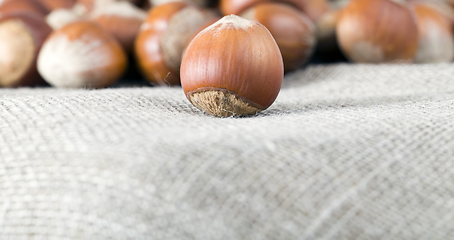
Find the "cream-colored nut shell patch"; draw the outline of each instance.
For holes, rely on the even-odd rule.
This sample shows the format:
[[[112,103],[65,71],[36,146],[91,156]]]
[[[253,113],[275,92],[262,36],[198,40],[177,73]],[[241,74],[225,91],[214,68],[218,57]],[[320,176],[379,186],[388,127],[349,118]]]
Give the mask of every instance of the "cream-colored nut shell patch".
[[[33,37],[27,27],[19,20],[11,20],[0,24],[0,85],[5,86],[9,86],[13,84],[25,75],[33,62],[36,46],[35,46]]]
[[[113,57],[110,53],[110,51],[106,51],[103,41],[90,39],[86,41],[82,39],[69,41],[67,37],[63,35],[59,35],[49,39],[43,46],[38,58],[38,71],[48,83],[53,86],[60,87],[76,88],[85,87],[97,87],[97,83],[93,81],[92,77],[85,77],[89,75],[93,76],[97,79],[101,79],[102,73],[99,69],[101,69],[110,65]]]

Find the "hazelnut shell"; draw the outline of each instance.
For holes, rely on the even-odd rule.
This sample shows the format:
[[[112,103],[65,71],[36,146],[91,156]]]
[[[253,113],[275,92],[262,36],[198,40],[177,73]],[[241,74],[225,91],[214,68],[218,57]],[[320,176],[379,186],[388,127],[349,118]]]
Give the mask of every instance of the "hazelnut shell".
[[[0,85],[6,87],[34,86],[44,84],[44,81],[38,73],[36,65],[37,57],[43,43],[52,30],[41,16],[24,12],[20,13],[15,12],[4,15],[0,20],[0,48],[4,48],[0,57]]]
[[[127,62],[127,56],[121,46],[113,36],[106,32],[98,24],[88,21],[78,21],[69,24],[54,32],[46,39],[38,58],[38,70],[43,77],[50,85],[58,87],[79,88],[83,87],[88,88],[101,88],[110,86],[120,78],[126,70]]]
[[[412,4],[416,13],[416,17],[418,25],[419,41],[418,50],[414,62],[417,63],[427,63],[450,62],[454,59],[454,46],[453,23],[451,19],[435,8],[422,2],[416,2]]]
[[[336,34],[341,50],[347,58],[355,62],[368,63],[401,62],[399,63],[412,62],[418,47],[418,32],[415,18],[413,12],[406,3],[395,0],[353,0],[344,8],[336,26]]]
[[[277,45],[271,34],[263,25],[234,15],[230,15],[223,18],[199,33],[190,43],[184,55],[181,68],[181,84],[188,100],[196,107],[212,115],[220,117],[247,115],[251,115],[268,108],[274,101],[279,93],[283,78],[283,64],[281,54]]]
[[[152,8],[143,24],[135,41],[135,53],[139,67],[143,75],[150,83],[158,85],[176,85],[180,84],[179,75],[182,55],[190,40],[194,37],[195,33],[201,30],[200,28],[211,16],[205,13],[190,3],[184,2],[172,2]]]
[[[235,14],[237,15],[242,13],[242,12],[256,4],[260,3],[269,2],[278,2],[288,4],[298,9],[306,14],[313,22],[324,13],[329,10],[330,6],[327,0],[220,0],[220,7],[221,11],[224,15]]]
[[[132,52],[135,39],[139,31],[141,25],[145,19],[147,15],[145,11],[128,2],[117,2],[100,9],[93,11],[90,18],[97,23],[116,38],[126,51],[127,53]]]
[[[161,85],[176,85],[180,83],[178,74],[173,72],[165,63],[163,54],[160,45],[162,36],[168,27],[168,24],[173,15],[182,9],[188,6],[188,4],[184,2],[177,2],[170,4],[166,4],[153,8],[149,12],[146,19],[142,25],[135,42],[135,51],[137,62],[142,73],[147,80],[154,84]]]
[[[316,43],[315,32],[315,27],[311,20],[301,12],[294,8],[288,5],[280,3],[274,3],[270,2],[257,4],[245,11],[241,16],[247,19],[258,22],[265,26],[272,34],[278,45],[282,55],[284,63],[284,69],[286,72],[294,70],[302,66],[307,61],[314,51]]]

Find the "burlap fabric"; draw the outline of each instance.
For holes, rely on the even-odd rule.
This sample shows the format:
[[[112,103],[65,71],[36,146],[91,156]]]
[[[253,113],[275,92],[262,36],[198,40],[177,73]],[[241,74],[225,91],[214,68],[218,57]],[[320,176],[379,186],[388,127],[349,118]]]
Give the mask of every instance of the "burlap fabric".
[[[281,93],[271,108],[253,117],[218,119],[205,114],[190,105],[180,88],[123,87],[100,90],[61,90],[48,88],[36,89],[0,90],[0,240],[45,239],[83,240],[226,239],[239,240],[294,239],[454,239],[454,65],[340,65],[312,66],[287,76]]]

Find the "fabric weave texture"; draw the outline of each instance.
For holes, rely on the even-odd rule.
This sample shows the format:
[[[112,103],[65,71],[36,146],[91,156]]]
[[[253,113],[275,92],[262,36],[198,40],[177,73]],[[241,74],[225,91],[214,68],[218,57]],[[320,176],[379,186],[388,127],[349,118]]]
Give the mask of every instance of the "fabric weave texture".
[[[287,75],[279,97],[269,109],[254,116],[238,118],[214,118],[194,108],[185,97],[181,87],[136,87],[124,86],[100,90],[40,88],[34,89],[0,89],[0,240],[93,240],[110,240],[201,239],[212,240],[359,239],[452,239],[454,232],[454,64],[422,65],[364,65],[336,64],[326,66],[314,65]]]

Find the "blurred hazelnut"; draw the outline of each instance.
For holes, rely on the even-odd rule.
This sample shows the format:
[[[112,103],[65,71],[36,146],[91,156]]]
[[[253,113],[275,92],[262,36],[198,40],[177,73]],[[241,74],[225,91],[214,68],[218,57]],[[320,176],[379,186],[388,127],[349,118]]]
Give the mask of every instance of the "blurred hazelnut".
[[[127,58],[126,54],[116,39],[95,23],[87,21],[78,21],[66,25],[60,29],[55,31],[46,39],[38,58],[38,71],[49,84],[56,87],[77,88],[97,88],[108,87],[118,80],[124,74],[127,64]]]
[[[415,9],[419,36],[419,44],[417,53],[415,59],[415,63],[427,63],[450,62],[454,59],[454,46],[453,23],[443,12],[437,10],[437,7],[427,2],[418,1],[412,3]]]
[[[36,64],[38,54],[45,39],[50,34],[52,30],[40,15],[27,13],[11,13],[3,16],[0,20],[0,85],[4,87],[33,86],[45,83],[39,75],[37,71]]]
[[[273,1],[271,2],[279,2],[283,3],[288,4],[298,9],[306,14],[312,21],[316,21],[322,14],[329,10],[329,4],[327,0],[220,0],[220,7],[221,11],[224,15],[235,14],[237,15],[256,4],[261,3]]]
[[[193,5],[186,2],[181,2],[177,1],[157,6],[151,9],[137,36],[135,44],[135,53],[139,67],[144,77],[153,84],[162,85],[175,85],[179,84],[179,73],[182,55],[189,42],[194,36],[196,32],[201,30],[201,26],[209,19],[208,15]]]
[[[116,38],[128,53],[132,51],[135,39],[139,31],[141,25],[145,19],[148,14],[143,10],[134,5],[129,2],[116,2],[105,7],[97,9],[90,13],[90,19],[97,23]]]
[[[305,14],[294,8],[288,5],[280,3],[274,3],[263,3],[257,4],[242,13],[240,16],[245,18],[262,24],[268,29],[274,38],[280,50],[283,59],[285,72],[294,70],[302,66],[310,57],[314,51],[316,44],[316,36],[314,24],[312,22]]]
[[[418,30],[414,14],[405,1],[397,0],[352,0],[343,10],[337,24],[336,31],[337,38],[342,51],[350,61],[365,63],[406,62],[412,62],[416,54],[418,46]]]

